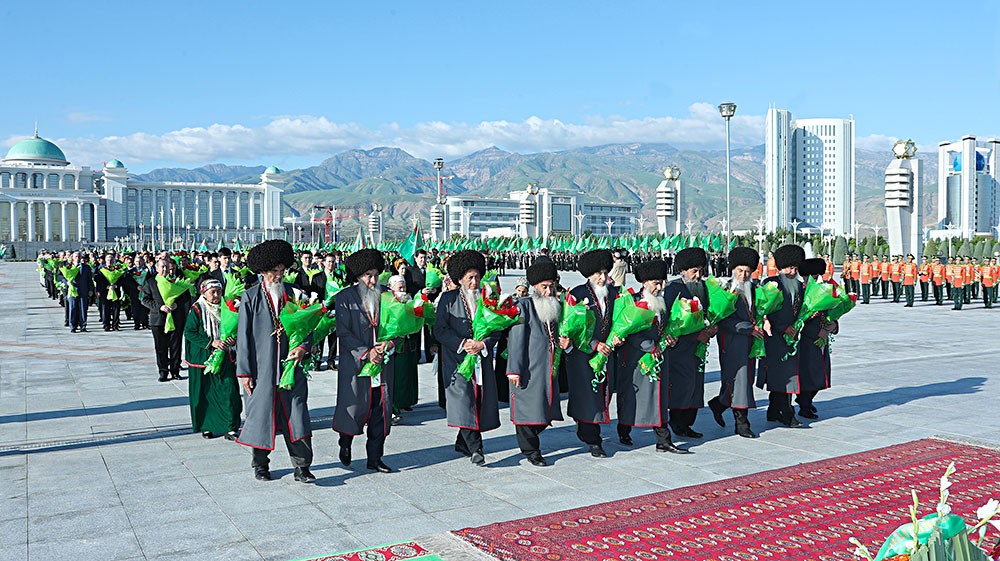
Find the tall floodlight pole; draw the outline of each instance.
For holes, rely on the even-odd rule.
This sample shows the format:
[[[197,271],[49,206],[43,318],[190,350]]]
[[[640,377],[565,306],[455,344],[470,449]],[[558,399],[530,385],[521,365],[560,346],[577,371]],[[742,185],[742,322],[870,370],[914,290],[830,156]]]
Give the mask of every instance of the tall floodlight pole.
[[[612,228],[615,223],[615,221],[611,219],[608,219],[604,224],[607,226],[608,230],[608,237],[610,238],[612,234]]]
[[[586,215],[580,211],[574,216],[577,220],[578,224],[578,230],[577,235],[582,237],[583,233],[583,222]]]
[[[796,244],[796,237],[797,227],[803,222],[801,222],[796,219],[795,219],[789,223],[793,226],[793,244]]]
[[[763,232],[763,228],[765,223],[765,218],[762,216],[755,221],[756,231],[756,238],[758,242],[758,254],[760,254],[762,249],[762,242],[766,237]]]
[[[726,200],[727,204],[726,217],[727,221],[726,232],[727,247],[731,240],[731,230],[732,226],[731,211],[731,190],[730,185],[731,181],[730,162],[730,120],[734,115],[737,107],[735,103],[729,102],[724,102],[718,106],[721,116],[725,119],[726,125]]]
[[[443,187],[441,177],[441,171],[444,165],[444,161],[443,158],[437,158],[432,162],[437,172],[437,187],[438,185],[437,200],[439,201],[443,200]]]

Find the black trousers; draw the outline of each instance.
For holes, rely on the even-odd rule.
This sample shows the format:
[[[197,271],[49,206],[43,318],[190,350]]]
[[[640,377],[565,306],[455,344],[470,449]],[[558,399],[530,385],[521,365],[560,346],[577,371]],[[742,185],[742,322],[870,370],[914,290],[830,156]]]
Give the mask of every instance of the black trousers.
[[[104,306],[103,327],[106,329],[118,329],[120,326],[120,301],[112,301],[106,300],[102,302]]]
[[[166,374],[175,375],[179,374],[181,358],[181,352],[183,339],[184,321],[175,324],[175,330],[165,334],[163,325],[151,327],[156,355],[157,365],[158,371],[161,375]]]
[[[577,435],[580,440],[586,444],[591,445],[598,445],[602,443],[601,428],[600,424],[576,421]]]
[[[781,392],[775,392],[771,391],[769,394],[768,418],[778,417],[783,420],[790,421],[794,415],[794,411],[792,405],[792,394]]]
[[[929,281],[920,281],[921,297],[921,301],[925,302],[928,301],[929,295]]]
[[[325,345],[328,349],[328,358],[326,362],[328,366],[332,367],[335,363],[335,358],[337,354],[337,343],[336,334],[334,333],[328,336],[325,340],[321,340],[319,343],[320,362],[322,362],[323,351]]]
[[[366,432],[366,449],[368,464],[376,464],[382,459],[384,452],[386,420],[383,415],[382,398],[382,392],[380,386],[371,390],[369,415]],[[354,439],[354,435],[340,434],[339,443],[341,447],[350,447]]]
[[[957,310],[961,310],[965,299],[964,295],[965,291],[964,287],[952,287],[952,297],[954,304],[953,309]]]
[[[871,283],[863,283],[861,286],[861,292],[863,303],[867,304],[870,302],[871,292]]]
[[[982,290],[985,308],[990,309],[992,308],[993,298],[993,287],[986,287],[984,286]]]
[[[669,411],[670,425],[677,429],[690,428],[695,422],[698,411],[698,409],[692,408],[690,409],[670,409]]]
[[[907,306],[912,307],[914,303],[915,295],[915,285],[903,285],[903,289]]]
[[[942,305],[943,301],[943,285],[934,284],[933,287],[933,294],[935,301],[935,305]]]
[[[663,446],[672,443],[671,435],[667,418],[663,418],[661,426],[657,427],[653,427],[657,440],[657,446]],[[618,424],[617,427],[619,438],[622,438],[630,436],[632,427],[631,425]]]
[[[277,407],[274,412],[275,418],[275,425],[283,435],[286,448],[293,466],[297,468],[310,468],[313,458],[313,454],[310,436],[293,442],[289,434],[280,428],[288,427],[289,423],[283,407]],[[270,450],[257,448],[252,448],[252,467],[267,469],[269,464],[269,458]]]
[[[137,327],[149,327],[149,309],[137,301],[139,297],[138,293],[136,295],[131,297],[133,299],[132,304],[132,317]]]
[[[897,281],[892,281],[892,288],[893,302],[899,302],[901,294],[901,284]]]
[[[805,391],[798,394],[795,399],[796,403],[802,408],[808,410],[814,409],[813,400],[818,393],[817,389],[813,391]]]
[[[539,436],[547,427],[547,425],[515,425],[515,432],[518,444],[521,451],[526,457],[540,456],[540,445]]]
[[[464,428],[460,428],[458,434],[456,441],[456,447],[463,449],[470,454],[477,452],[482,453],[482,445],[483,447],[482,435],[480,431],[474,429]]]
[[[881,299],[889,299],[889,280],[881,280]]]

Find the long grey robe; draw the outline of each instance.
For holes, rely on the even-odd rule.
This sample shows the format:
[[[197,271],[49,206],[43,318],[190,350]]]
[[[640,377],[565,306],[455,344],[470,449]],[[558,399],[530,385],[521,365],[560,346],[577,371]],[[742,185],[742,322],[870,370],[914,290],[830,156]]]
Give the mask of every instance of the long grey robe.
[[[473,338],[472,323],[468,313],[475,311],[476,302],[466,302],[461,290],[454,289],[442,294],[437,305],[434,335],[441,345],[439,359],[442,363],[442,370],[445,387],[447,420],[449,426],[484,431],[493,430],[500,426],[497,391],[494,367],[494,348],[500,337],[501,332],[494,332],[484,339],[487,354],[481,357],[482,387],[477,387],[475,376],[470,380],[458,373],[458,367],[467,354],[461,350],[462,341]],[[477,407],[477,392],[481,390],[481,407]]]
[[[608,286],[608,294],[605,300],[605,313],[602,315],[589,281],[570,290],[570,295],[578,302],[589,300],[588,309],[594,313],[596,320],[593,335],[586,349],[573,348],[571,352],[564,354],[562,359],[566,361],[569,386],[568,415],[578,421],[603,424],[610,422],[609,407],[614,382],[617,376],[615,371],[619,358],[617,349],[607,360],[606,381],[598,386],[596,392],[592,384],[594,372],[588,362],[596,353],[597,342],[606,342],[610,332],[613,313],[613,303],[618,293],[618,287]]]
[[[339,292],[335,298],[336,328],[339,362],[337,399],[332,428],[341,434],[360,435],[369,417],[372,387],[370,378],[358,376],[367,361],[368,352],[375,346],[379,316],[371,317],[363,307],[359,289],[356,284]],[[390,354],[389,361],[383,364],[380,387],[382,412],[384,421],[384,434],[388,436],[391,426],[391,413],[394,375],[394,356]],[[394,340],[398,346],[400,340]],[[383,290],[379,285],[379,293]]]
[[[719,322],[719,330],[716,338],[718,344],[722,386],[720,401],[728,407],[743,409],[756,407],[753,391],[756,367],[756,360],[749,357],[753,341],[752,332],[754,327],[752,306],[741,292],[736,302],[736,312]],[[751,286],[756,287],[756,281],[751,281]]]
[[[770,282],[777,283],[783,294],[783,303],[778,311],[768,316],[771,325],[772,335],[765,338],[765,347],[766,355],[761,361],[757,379],[757,386],[771,391],[797,394],[801,391],[800,384],[799,355],[795,354],[782,362],[782,358],[792,349],[784,340],[783,331],[794,323],[798,315],[804,293],[803,285],[798,281],[795,294],[788,293],[777,275],[765,279],[762,284]],[[803,343],[800,340],[800,350]]]
[[[671,409],[696,409],[704,407],[704,370],[701,366],[701,359],[695,356],[698,332],[679,337],[674,347],[668,348],[665,361],[669,362],[670,386],[669,405]],[[667,284],[664,291],[664,299],[666,303],[666,309],[669,311],[678,297],[690,299],[694,297],[682,279],[676,279]],[[707,301],[702,303],[706,310],[709,304]]]
[[[666,358],[666,352],[660,367],[660,379],[654,382],[639,368],[639,360],[646,354],[654,350],[656,344],[662,339],[665,321],[658,320],[652,327],[628,336],[623,347],[620,351],[622,360],[618,372],[619,376],[617,388],[618,422],[624,425],[651,427],[659,427],[664,425],[668,418],[668,402],[670,382],[669,362]],[[641,294],[631,295],[637,302],[641,300]]]
[[[814,344],[825,321],[823,317],[818,317],[807,320],[803,328],[798,350],[800,375],[801,391],[816,391],[829,388],[831,384],[830,377],[830,370],[831,364],[830,359],[829,346],[818,347]]]
[[[246,419],[236,442],[252,447],[273,450],[276,432],[290,432],[291,441],[296,441],[312,436],[309,413],[307,404],[308,390],[307,379],[301,365],[296,366],[293,387],[289,390],[278,390],[277,385],[281,376],[281,361],[289,354],[288,337],[284,332],[274,336],[275,326],[269,307],[271,297],[260,283],[246,290],[241,299],[238,316],[236,364],[238,377],[251,377],[255,384],[252,394],[246,398]],[[275,407],[282,407],[287,414],[289,427],[275,427]],[[284,297],[278,308],[279,312],[288,300],[294,297],[292,285],[283,282]],[[311,333],[302,344],[307,351],[311,350],[312,338]]]
[[[508,342],[508,356],[507,373],[518,374],[521,378],[519,387],[511,385],[510,409],[512,422],[516,425],[548,425],[554,420],[562,420],[559,392],[552,367],[554,350],[558,343],[558,325],[554,323],[547,326],[538,319],[532,299],[526,296],[517,302],[522,321],[511,327]]]

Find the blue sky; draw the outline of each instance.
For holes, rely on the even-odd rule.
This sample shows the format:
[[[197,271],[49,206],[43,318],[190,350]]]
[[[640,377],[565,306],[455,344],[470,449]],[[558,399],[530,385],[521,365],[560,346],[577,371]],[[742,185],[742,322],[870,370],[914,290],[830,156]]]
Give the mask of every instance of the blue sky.
[[[506,149],[527,152],[627,141],[660,141],[693,148],[722,148],[725,130],[712,106],[728,99],[740,105],[733,126],[733,143],[749,145],[763,142],[763,116],[770,102],[798,117],[856,117],[858,146],[889,149],[892,137],[912,138],[927,148],[962,135],[1000,136],[1000,2],[962,2],[951,6],[941,2],[389,2],[239,2],[49,2],[42,13],[25,1],[0,7],[5,49],[0,114],[0,146],[29,135],[36,119],[41,136],[56,140],[75,164],[94,165],[116,156],[137,172],[166,165],[193,167],[212,162],[306,166],[347,148],[397,145],[420,157],[457,157],[494,144]]]

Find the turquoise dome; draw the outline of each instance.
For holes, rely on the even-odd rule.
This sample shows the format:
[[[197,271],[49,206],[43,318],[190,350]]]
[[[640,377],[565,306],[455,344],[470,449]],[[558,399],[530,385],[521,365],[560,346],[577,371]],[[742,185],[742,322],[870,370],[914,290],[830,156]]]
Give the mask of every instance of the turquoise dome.
[[[10,148],[3,161],[34,161],[42,163],[68,165],[65,155],[55,144],[36,135],[36,136],[18,142]]]
[[[124,164],[118,159],[114,159],[105,163],[105,169],[114,168],[125,168]]]
[[[275,166],[271,165],[266,168],[264,173],[269,174],[274,174],[281,173],[281,170]]]

